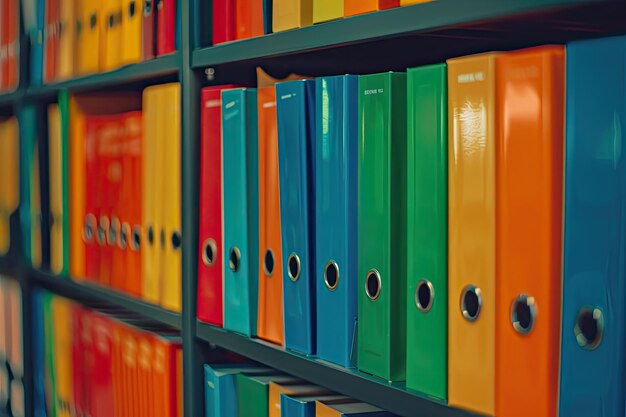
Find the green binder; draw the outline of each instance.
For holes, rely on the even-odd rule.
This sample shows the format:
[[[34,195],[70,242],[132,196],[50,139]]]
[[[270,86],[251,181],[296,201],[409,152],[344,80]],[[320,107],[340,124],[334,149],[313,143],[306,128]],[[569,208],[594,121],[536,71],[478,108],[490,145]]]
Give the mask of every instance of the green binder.
[[[359,99],[358,208],[358,297],[358,368],[362,371],[381,377],[389,381],[404,380],[406,367],[406,153],[406,73],[387,73],[359,76]]]
[[[57,396],[56,380],[54,358],[54,321],[55,319],[53,314],[52,303],[55,296],[46,292],[44,295],[43,306],[44,328],[44,340],[45,358],[44,381],[46,393],[45,393],[47,405],[48,417],[57,417],[57,404],[56,400]]]
[[[447,75],[445,63],[407,70],[407,116],[408,122],[407,139],[407,258],[407,360],[406,379],[407,387],[440,399],[446,399],[447,395],[447,222]]]
[[[274,375],[254,375],[238,374],[236,377],[237,403],[237,413],[238,417],[268,417],[268,404],[269,384],[271,381],[283,384],[298,383],[303,381],[299,379],[291,376],[278,374]]]
[[[69,153],[70,133],[70,113],[69,109],[70,105],[70,96],[68,90],[62,90],[59,94],[58,102],[61,121],[62,160],[62,205],[63,209],[62,216],[63,244],[63,267],[60,276],[67,276],[69,273],[69,256],[70,251],[69,244],[69,230],[70,226],[69,205],[69,194],[68,190],[69,180],[69,169],[70,157]]]

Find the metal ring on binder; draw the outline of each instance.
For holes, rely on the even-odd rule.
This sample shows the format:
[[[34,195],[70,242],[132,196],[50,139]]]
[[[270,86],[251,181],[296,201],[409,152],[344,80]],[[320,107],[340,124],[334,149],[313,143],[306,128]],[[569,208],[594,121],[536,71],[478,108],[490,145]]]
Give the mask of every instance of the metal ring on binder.
[[[301,271],[301,264],[300,259],[296,253],[289,254],[287,265],[288,273],[289,278],[294,282],[298,281]]]
[[[594,350],[601,344],[603,336],[604,326],[604,319],[602,309],[595,307],[585,306],[580,309],[578,313],[574,330],[577,342],[581,347],[587,350]]]
[[[102,246],[106,244],[107,242],[107,237],[108,231],[110,227],[110,223],[109,219],[105,216],[101,216],[99,221],[97,234],[96,239],[97,239],[97,243]]]
[[[236,247],[234,247],[230,249],[229,254],[229,266],[232,271],[236,273],[239,268],[239,266],[241,259],[241,254],[240,250]]]
[[[461,312],[463,316],[466,320],[471,322],[476,321],[479,317],[482,305],[482,293],[481,289],[473,285],[468,285],[463,288],[461,293],[460,302]]]
[[[123,250],[127,248],[129,239],[131,235],[131,228],[129,224],[124,222],[121,226],[118,243],[119,248]]]
[[[154,229],[152,225],[148,225],[147,230],[147,237],[148,243],[152,246],[154,243]]]
[[[85,224],[83,232],[83,239],[85,243],[89,243],[93,242],[97,226],[97,222],[95,216],[92,214],[87,214],[85,218]]]
[[[214,264],[216,257],[218,256],[217,252],[217,248],[215,240],[210,237],[203,242],[202,254],[202,258],[203,262],[206,266],[210,266]]]
[[[141,226],[137,225],[135,225],[132,229],[131,240],[130,248],[134,251],[138,251],[140,249],[141,237]]]
[[[264,271],[267,276],[271,276],[273,272],[274,266],[274,254],[272,250],[271,249],[267,249],[264,256],[264,260],[263,264],[264,268]]]
[[[119,219],[115,217],[111,219],[111,221],[110,226],[108,230],[107,237],[107,244],[110,246],[116,246],[116,242],[118,241],[118,237],[121,229],[121,224]]]
[[[372,302],[379,298],[381,290],[382,283],[381,278],[379,273],[376,269],[372,269],[366,274],[365,291],[367,296]]]
[[[337,288],[340,276],[339,268],[337,264],[334,260],[329,260],[326,264],[324,270],[324,281],[327,288],[332,291]]]
[[[420,280],[416,286],[415,295],[415,303],[419,311],[426,313],[431,309],[433,304],[435,295],[434,288],[431,282],[427,280]]]
[[[511,305],[511,321],[514,329],[521,334],[528,334],[533,329],[537,315],[537,308],[535,298],[524,294],[519,294],[513,301]]]

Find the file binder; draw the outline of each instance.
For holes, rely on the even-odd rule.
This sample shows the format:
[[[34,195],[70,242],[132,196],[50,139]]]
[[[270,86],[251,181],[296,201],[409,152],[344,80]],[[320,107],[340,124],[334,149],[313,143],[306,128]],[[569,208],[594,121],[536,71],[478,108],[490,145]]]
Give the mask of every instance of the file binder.
[[[313,0],[312,23],[319,23],[332,20],[339,19],[343,17],[344,9],[344,0]]]
[[[33,413],[34,417],[47,417],[46,396],[46,385],[44,375],[45,352],[44,343],[44,301],[47,294],[42,290],[38,289],[34,289],[32,293],[32,311],[31,309],[32,319],[33,338],[32,347],[32,360],[33,368],[38,371],[33,373]]]
[[[11,117],[0,121],[0,176],[3,180],[3,185],[0,189],[0,256],[4,256],[10,253],[12,248],[11,237],[14,222],[19,204],[20,197],[19,184],[20,179],[19,172],[19,142],[18,122],[16,117]]]
[[[114,336],[117,327],[122,324],[109,321],[105,316],[98,314],[91,314],[91,323],[93,346],[93,362],[90,398],[90,405],[91,415],[95,417],[113,416],[114,396],[114,385],[111,364],[115,354],[114,349]]]
[[[49,83],[55,80],[57,76],[57,59],[59,52],[59,33],[58,29],[60,16],[60,0],[45,0],[45,25],[43,34],[44,36],[44,64],[43,83]]]
[[[105,17],[103,11],[102,2],[105,0],[89,0],[91,1],[78,0],[82,5],[83,16],[79,48],[79,68],[81,75],[99,72],[100,66],[100,56],[103,55],[105,47],[104,42],[104,32],[102,29]]]
[[[197,315],[199,320],[222,327],[223,323],[223,291],[224,269],[223,256],[222,175],[222,119],[221,114],[222,104],[221,95],[223,89],[230,86],[207,87],[201,91],[202,115],[201,126],[202,132],[201,145],[200,209],[199,230],[198,285]]]
[[[336,401],[347,400],[348,397],[336,394],[322,395],[291,395],[281,394],[280,399],[281,417],[316,417],[316,401]]]
[[[496,414],[514,417],[530,415],[547,417],[557,415],[559,335],[555,330],[560,327],[562,206],[565,51],[563,46],[546,46],[507,53],[499,59],[497,69],[497,100],[503,111],[498,113],[499,140],[502,145],[498,151],[496,167],[496,220],[496,274],[498,278],[496,294]]]
[[[344,15],[345,17],[361,14],[392,8],[400,6],[400,0],[344,0]]]
[[[75,47],[75,41],[76,37],[75,28],[75,15],[74,0],[58,0],[60,3],[60,20],[57,29],[59,33],[58,50],[57,77],[59,80],[70,79],[74,74],[74,60],[76,52]]]
[[[623,322],[626,313],[623,239],[625,227],[623,206],[626,200],[626,164],[620,153],[625,132],[626,108],[626,90],[622,88],[626,74],[626,36],[588,41],[574,42],[567,46],[566,63],[566,107],[564,212],[563,287],[560,381],[567,382],[560,385],[559,402],[559,416],[566,417],[589,415],[619,416],[624,414],[625,404],[624,375],[624,359],[626,332]]]
[[[237,402],[237,417],[268,417],[268,409],[269,383],[274,382],[282,385],[297,384],[303,382],[295,377],[279,374],[265,375],[251,375],[244,373],[239,373],[236,378]]]
[[[257,374],[267,372],[268,368],[259,367],[243,364],[236,364],[214,365],[204,364],[205,384],[205,401],[206,417],[217,416],[230,416],[234,417],[238,416],[237,405],[236,379],[238,374],[245,373]]]
[[[292,384],[283,385],[272,381],[269,384],[268,409],[268,417],[281,417],[281,398],[282,394],[291,395],[318,395],[329,394],[332,393],[325,388],[310,384],[296,385],[290,385]]]
[[[100,250],[99,246],[102,246],[103,240],[102,235],[99,231],[99,221],[101,214],[101,207],[100,166],[100,159],[97,152],[98,146],[98,132],[101,127],[102,121],[97,117],[91,117],[86,120],[85,125],[84,155],[85,165],[84,171],[85,181],[84,226],[81,233],[85,247],[85,275],[87,279],[100,280]]]
[[[5,20],[6,30],[6,35],[4,38],[5,47],[6,49],[5,64],[2,69],[3,73],[4,89],[8,91],[13,91],[18,87],[19,73],[19,59],[20,50],[19,45],[21,32],[19,23],[20,19],[19,0],[5,0],[5,10],[7,16]]]
[[[223,171],[223,199],[224,217],[223,229],[224,237],[222,254],[224,267],[224,328],[250,336],[256,336],[257,326],[258,294],[259,284],[258,254],[259,234],[258,180],[257,93],[256,89],[222,90],[222,121],[223,143],[222,153]]]
[[[156,0],[157,28],[157,54],[159,56],[171,53],[175,51],[175,28],[176,6],[176,0]]]
[[[129,39],[123,38],[122,25],[122,0],[102,0],[103,14],[101,23],[103,28],[104,40],[102,44],[104,47],[103,59],[101,69],[106,71],[114,69],[118,67],[122,60],[122,52],[124,48],[123,44],[133,41]]]
[[[213,25],[212,40],[213,45],[234,40],[235,38],[235,27],[236,29],[235,20],[235,0],[214,0],[212,6],[212,23]]]
[[[121,25],[121,56],[120,63],[124,65],[141,62],[143,54],[143,33],[142,24],[144,20],[143,12],[144,8],[144,0],[123,0],[121,14],[122,18]]]
[[[320,358],[349,368],[356,364],[356,350],[355,339],[357,328],[357,226],[357,179],[358,133],[358,76],[346,75],[344,76],[322,77],[315,79],[316,87],[315,194],[315,232],[316,241],[315,272],[313,276],[316,281],[317,354]]]
[[[450,136],[448,158],[448,268],[448,400],[451,405],[490,415],[494,414],[495,338],[495,222],[495,196],[496,114],[496,53],[485,54],[448,60],[448,107]]]
[[[264,13],[268,13],[265,7],[265,0],[235,0],[235,20],[236,26],[235,39],[242,39],[261,36],[265,33],[264,26]]]
[[[259,205],[259,293],[257,335],[261,338],[279,344],[284,344],[283,311],[283,296],[282,273],[283,275],[280,205],[279,173],[276,104],[276,96],[274,86],[270,85],[258,88],[258,162],[259,166],[258,181]]]
[[[358,94],[359,129],[358,174],[358,297],[358,368],[362,371],[384,378],[389,381],[404,380],[406,372],[406,263],[401,261],[406,255],[406,102],[406,73],[388,73],[359,76]]]
[[[50,219],[50,266],[53,273],[59,275],[63,269],[63,251],[64,247],[63,224],[63,177],[62,172],[63,168],[63,158],[62,156],[63,148],[61,126],[61,118],[58,104],[53,104],[48,107],[49,173]]]
[[[157,24],[156,17],[156,4],[157,0],[144,0],[142,16],[142,56],[143,60],[153,59],[156,53]]]
[[[286,266],[283,270],[283,302],[285,326],[284,333],[286,347],[307,354],[315,353],[316,340],[315,309],[315,175],[314,167],[315,155],[315,80],[303,80],[276,83],[277,108],[277,118],[281,223],[283,250],[282,263]]]
[[[445,63],[409,69],[407,75],[407,90],[408,98],[407,120],[408,155],[407,164],[407,307],[407,387],[442,400],[447,399],[447,337],[448,307],[447,240],[448,168],[447,163],[448,153],[447,72]]]
[[[272,24],[273,32],[277,32],[282,31],[309,26],[313,23],[313,0],[273,0],[272,15]]]
[[[169,173],[163,173],[163,188],[164,192],[162,197],[163,217],[165,236],[164,250],[161,255],[163,260],[162,305],[165,309],[181,312],[182,258],[181,247],[182,243],[181,228],[181,125],[180,102],[180,83],[171,83],[160,86],[163,96],[162,107],[159,112],[159,119],[164,121],[163,132],[163,166],[170,167]]]
[[[21,6],[24,24],[24,30],[28,38],[30,44],[29,69],[29,79],[30,85],[35,86],[41,85],[43,80],[43,60],[44,38],[45,14],[45,0],[21,0]]]
[[[51,309],[54,317],[53,332],[53,342],[55,346],[53,359],[55,364],[56,394],[54,398],[56,405],[56,417],[69,417],[73,390],[72,385],[72,374],[71,323],[72,307],[69,300],[59,297],[55,297],[52,301]]]
[[[316,404],[316,417],[340,417],[344,416],[373,417],[392,417],[392,414],[372,405],[366,403],[358,402],[331,401],[325,402],[318,401]]]

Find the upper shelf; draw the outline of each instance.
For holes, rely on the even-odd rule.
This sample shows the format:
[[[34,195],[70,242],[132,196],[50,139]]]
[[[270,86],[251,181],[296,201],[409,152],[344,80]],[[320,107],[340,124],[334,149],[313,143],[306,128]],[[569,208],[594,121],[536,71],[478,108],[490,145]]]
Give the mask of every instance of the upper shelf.
[[[571,34],[578,32],[579,37],[588,37],[597,32],[611,31],[609,27],[597,30],[596,26],[603,26],[607,16],[615,16],[608,9],[623,7],[623,2],[603,0],[436,0],[430,2],[351,17],[288,31],[211,46],[194,51],[192,57],[192,67],[199,68],[244,61],[252,61],[297,53],[310,52],[407,36],[436,34],[441,37],[454,37],[457,44],[464,37],[471,44],[472,38],[493,37],[503,43],[503,37],[509,29],[508,25],[492,26],[507,20],[525,20],[536,29],[541,28],[541,21],[545,22],[543,30],[530,30],[516,26],[523,33],[527,43],[540,42],[545,38],[559,40],[558,36],[550,36],[557,29]],[[397,54],[412,55],[416,50],[398,48],[390,42],[385,47],[393,46]],[[446,30],[470,28],[470,32],[460,34]],[[626,23],[617,22],[610,26],[626,27]],[[515,38],[509,38],[510,43],[515,46]],[[487,29],[481,33],[477,32],[477,28]],[[572,15],[571,11],[586,11]],[[568,34],[568,38],[577,36]],[[362,53],[367,54],[366,48]]]

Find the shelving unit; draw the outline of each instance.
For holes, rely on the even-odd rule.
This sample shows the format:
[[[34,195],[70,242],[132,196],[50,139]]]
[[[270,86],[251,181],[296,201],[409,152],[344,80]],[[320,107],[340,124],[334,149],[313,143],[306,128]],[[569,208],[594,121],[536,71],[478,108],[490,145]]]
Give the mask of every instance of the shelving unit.
[[[393,384],[351,369],[346,369],[312,358],[287,351],[283,348],[216,328],[196,320],[197,263],[199,201],[200,109],[200,90],[203,86],[230,83],[253,86],[255,66],[260,66],[277,75],[295,72],[313,76],[346,73],[358,74],[389,70],[402,70],[407,67],[443,61],[447,58],[492,50],[506,50],[548,43],[561,43],[577,39],[626,33],[626,2],[605,0],[442,0],[353,17],[295,30],[207,47],[193,44],[199,0],[182,1],[178,24],[181,29],[180,52],[113,71],[35,88],[31,88],[23,82],[16,92],[0,95],[0,114],[9,114],[23,102],[52,102],[59,91],[80,92],[128,88],[137,89],[160,82],[178,80],[182,86],[182,164],[183,312],[177,314],[101,287],[71,280],[23,266],[20,259],[0,259],[0,273],[12,273],[20,281],[25,298],[37,286],[76,300],[105,303],[151,318],[165,325],[180,329],[183,337],[185,416],[204,416],[202,364],[211,344],[230,350],[249,358],[358,399],[380,406],[401,416],[434,417],[458,417],[475,415],[407,390],[403,384]],[[25,380],[27,417],[32,416],[32,372],[27,362]],[[23,319],[25,335],[31,334],[30,312],[26,307]],[[25,338],[25,358],[31,357],[30,336]],[[28,79],[23,65],[21,80]]]

